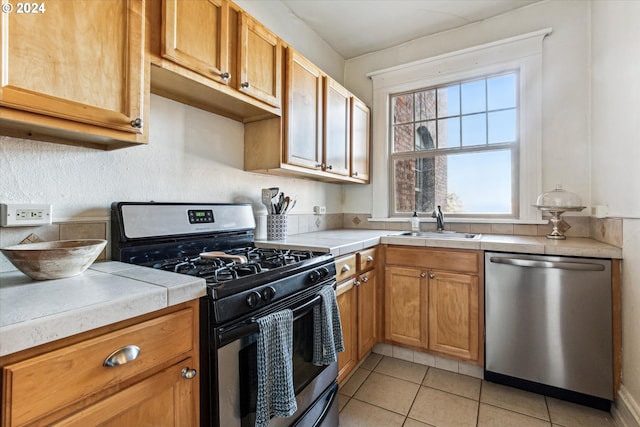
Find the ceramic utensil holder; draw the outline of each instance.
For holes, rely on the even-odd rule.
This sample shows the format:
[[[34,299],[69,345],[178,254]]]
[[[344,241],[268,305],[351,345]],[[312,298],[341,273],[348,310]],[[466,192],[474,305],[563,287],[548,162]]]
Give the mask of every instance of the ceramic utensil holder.
[[[267,240],[286,240],[287,232],[287,225],[288,215],[267,215]]]

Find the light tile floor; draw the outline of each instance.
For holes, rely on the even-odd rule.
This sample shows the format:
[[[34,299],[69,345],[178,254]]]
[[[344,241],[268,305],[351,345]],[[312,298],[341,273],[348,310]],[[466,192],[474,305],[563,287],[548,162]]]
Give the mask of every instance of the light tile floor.
[[[613,427],[615,423],[609,413],[524,391],[488,382],[468,376],[372,353],[339,391],[340,427],[422,427],[426,426],[443,427],[464,426],[483,427],[491,426],[502,427],[542,427],[546,426],[581,427]]]

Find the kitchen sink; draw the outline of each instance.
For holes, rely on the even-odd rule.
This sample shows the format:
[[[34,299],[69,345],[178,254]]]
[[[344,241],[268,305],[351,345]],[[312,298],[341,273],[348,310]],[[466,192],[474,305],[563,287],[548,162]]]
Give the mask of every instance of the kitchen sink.
[[[468,233],[464,233],[452,231],[433,231],[429,232],[405,232],[400,234],[400,236],[417,237],[421,238],[438,239],[455,239],[476,240],[481,238],[482,234]]]

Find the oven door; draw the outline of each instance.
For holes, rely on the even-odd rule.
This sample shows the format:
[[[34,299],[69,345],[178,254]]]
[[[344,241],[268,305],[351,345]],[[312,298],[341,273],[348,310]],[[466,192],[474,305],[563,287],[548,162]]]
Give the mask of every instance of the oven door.
[[[312,364],[314,327],[313,320],[313,308],[321,302],[321,297],[315,294],[294,302],[279,304],[268,309],[269,313],[287,308],[293,310],[293,379],[298,410],[291,416],[286,418],[273,417],[269,427],[289,426],[299,419],[304,419],[305,426],[336,426],[338,417],[336,380],[337,376],[337,363],[325,366],[317,366]],[[218,406],[218,427],[254,427],[255,418],[257,387],[257,348],[258,328],[254,319],[249,319],[241,323],[225,328],[221,328],[218,335],[221,346],[217,350]],[[268,313],[255,314],[255,319]],[[333,286],[335,282],[331,282],[325,286]]]

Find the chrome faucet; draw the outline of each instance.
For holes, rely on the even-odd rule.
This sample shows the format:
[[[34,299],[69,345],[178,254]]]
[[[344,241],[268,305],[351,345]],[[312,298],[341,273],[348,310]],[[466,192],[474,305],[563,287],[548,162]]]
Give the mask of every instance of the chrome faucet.
[[[437,226],[437,231],[441,232],[444,231],[444,218],[441,210],[441,206],[439,205],[438,204],[437,209],[434,210],[432,214],[432,218],[436,218]]]

